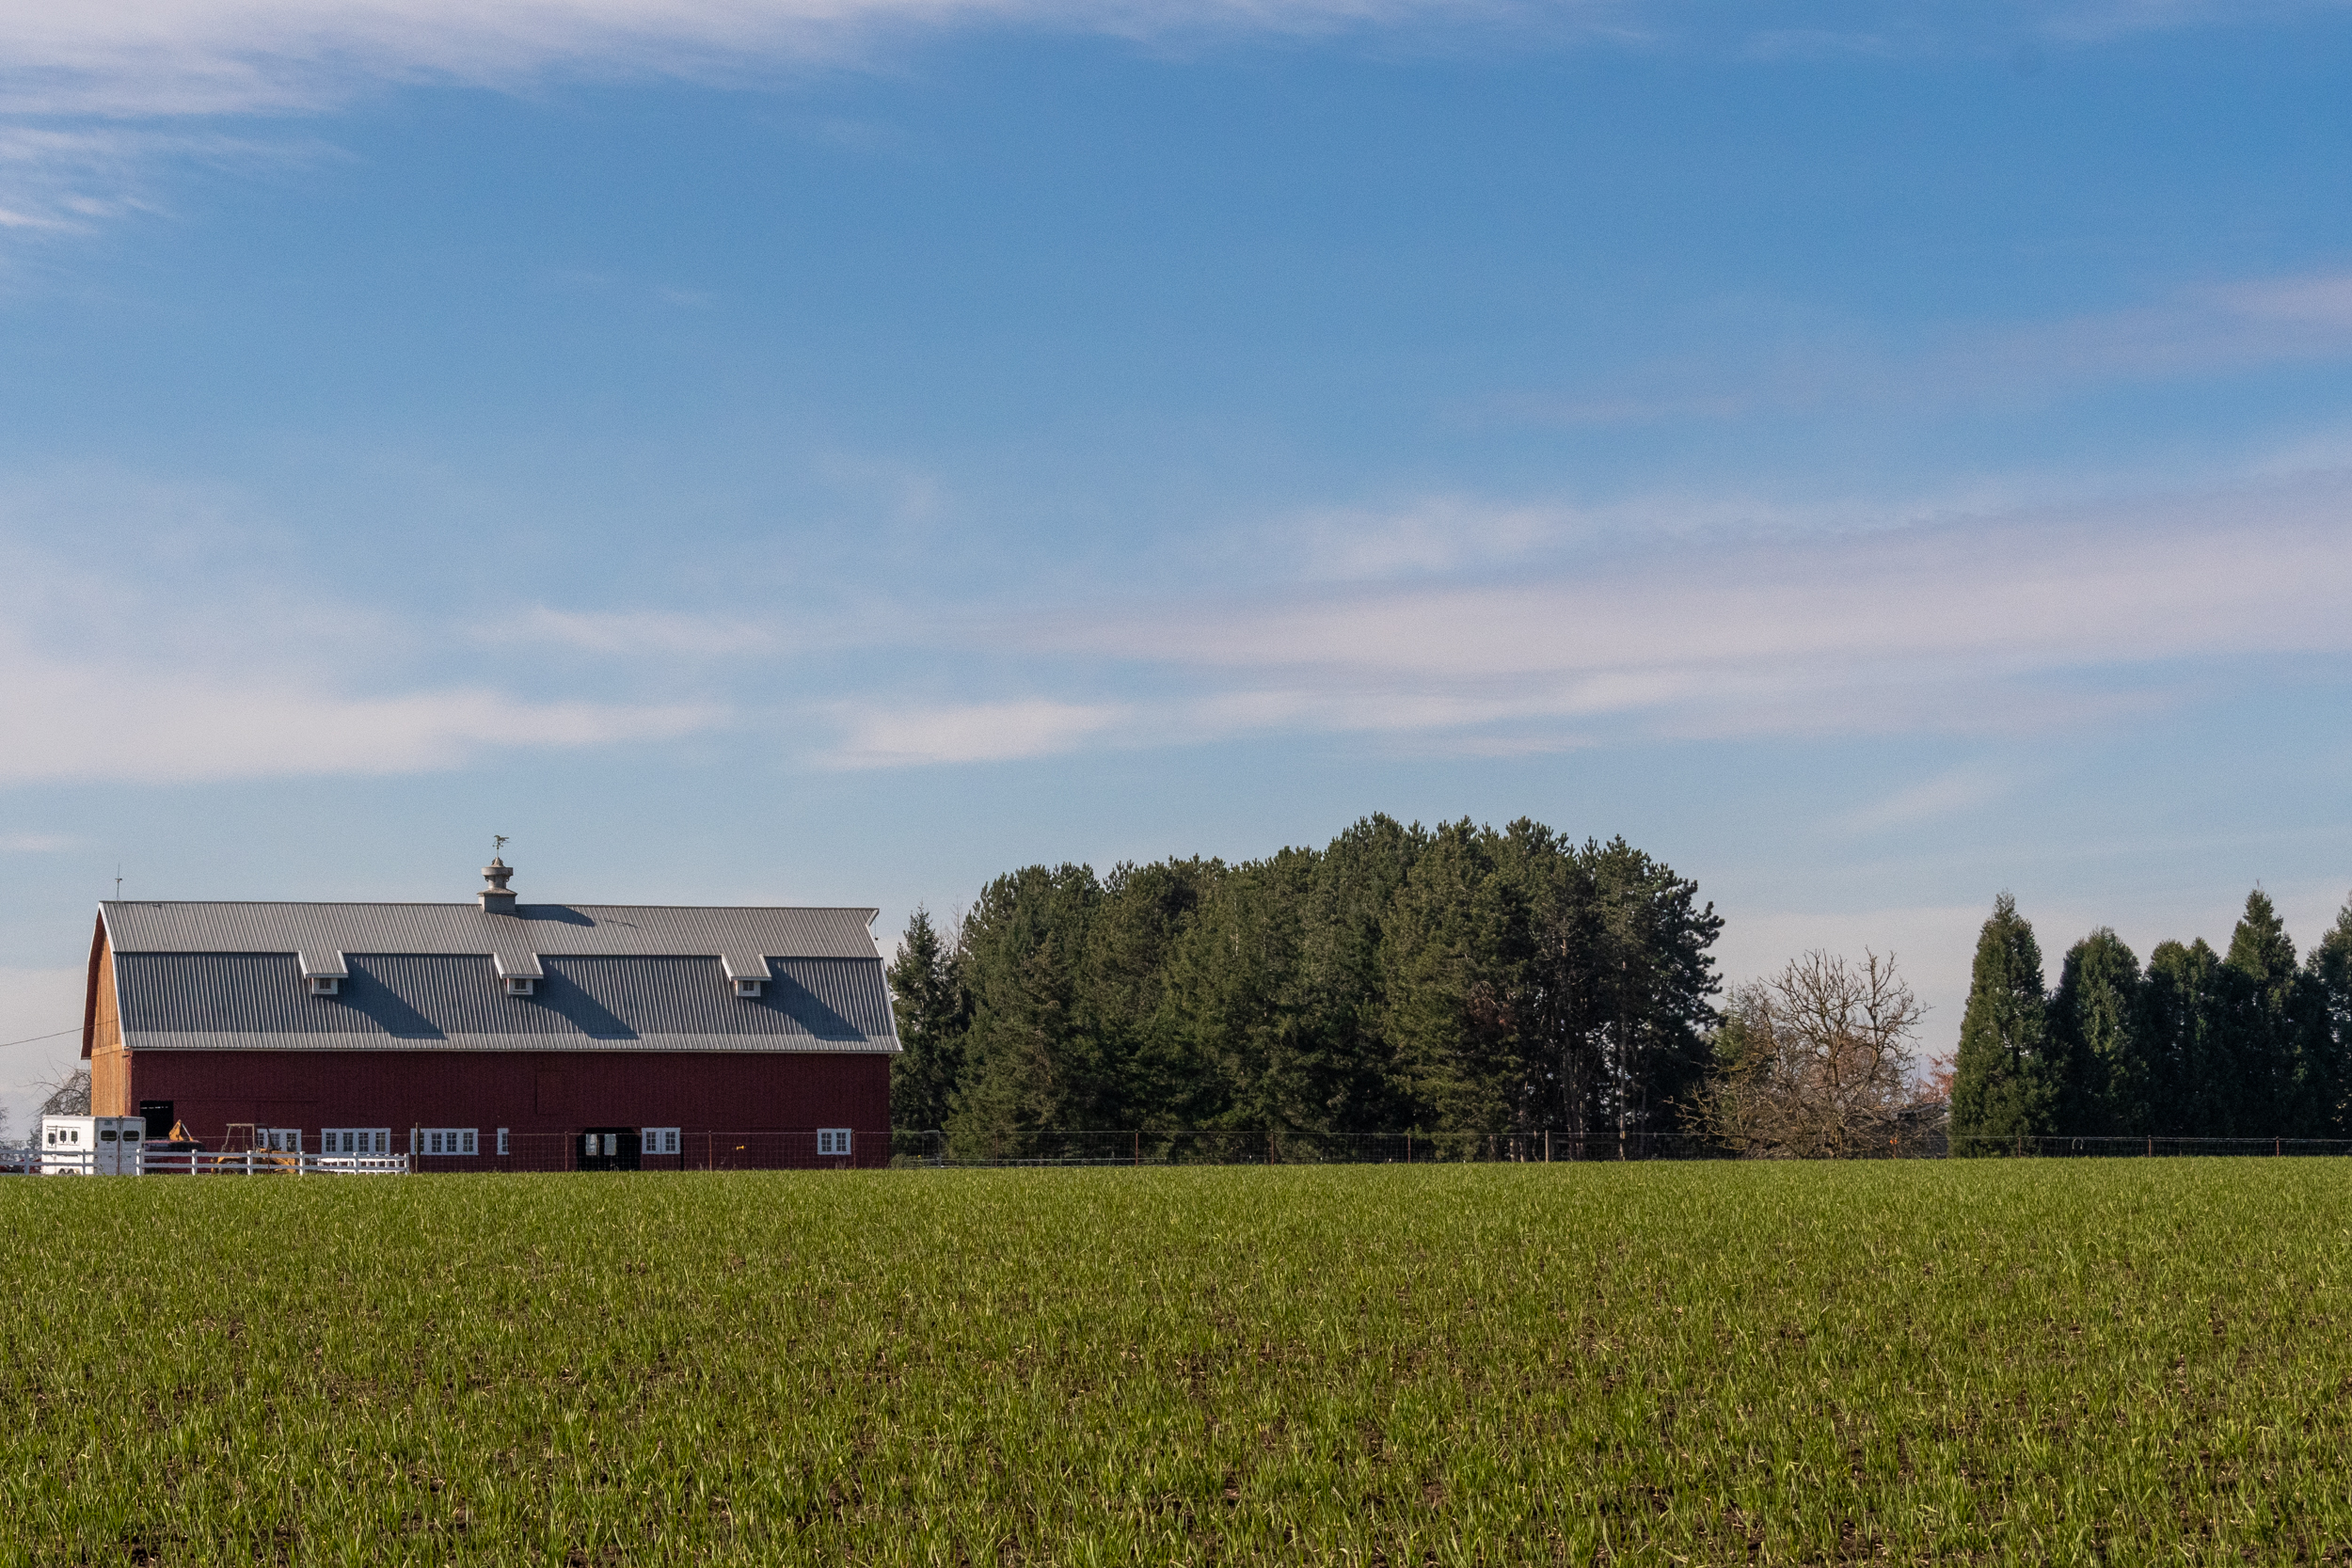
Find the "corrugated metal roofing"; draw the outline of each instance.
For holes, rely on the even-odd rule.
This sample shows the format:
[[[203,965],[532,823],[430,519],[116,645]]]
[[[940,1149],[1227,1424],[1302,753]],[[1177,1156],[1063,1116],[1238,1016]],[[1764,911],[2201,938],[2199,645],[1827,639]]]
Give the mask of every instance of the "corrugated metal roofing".
[[[784,958],[763,963],[769,981],[760,998],[738,998],[720,960],[707,956],[549,955],[533,996],[507,996],[487,955],[347,952],[348,975],[334,997],[310,994],[297,958],[280,952],[123,952],[116,959],[125,1040],[130,1049],[794,1051],[896,1051],[898,1047],[879,958]]]
[[[308,974],[335,974],[337,954],[435,954],[492,956],[503,974],[537,975],[541,955],[718,958],[732,974],[762,974],[767,958],[875,959],[880,954],[867,927],[877,911],[862,909],[518,904],[513,913],[490,913],[472,904],[284,903],[105,901],[100,908],[115,953],[276,953],[299,955]]]

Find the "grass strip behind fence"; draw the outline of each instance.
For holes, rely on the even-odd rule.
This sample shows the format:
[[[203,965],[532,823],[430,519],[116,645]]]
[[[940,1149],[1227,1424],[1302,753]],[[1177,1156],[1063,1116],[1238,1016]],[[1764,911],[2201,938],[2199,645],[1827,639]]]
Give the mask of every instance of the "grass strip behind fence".
[[[0,1182],[0,1563],[1332,1562],[2352,1561],[2351,1171],[2332,1161],[1467,1167]]]

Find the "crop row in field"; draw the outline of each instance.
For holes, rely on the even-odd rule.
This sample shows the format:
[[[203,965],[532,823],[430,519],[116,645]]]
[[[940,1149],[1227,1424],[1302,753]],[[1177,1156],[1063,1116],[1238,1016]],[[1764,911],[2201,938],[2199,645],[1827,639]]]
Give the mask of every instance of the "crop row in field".
[[[2345,1339],[2348,1171],[2333,1161],[1518,1166],[285,1180],[12,1181],[0,1185],[2,1562],[1546,1562],[2342,1560],[2352,1537],[2352,1344]]]

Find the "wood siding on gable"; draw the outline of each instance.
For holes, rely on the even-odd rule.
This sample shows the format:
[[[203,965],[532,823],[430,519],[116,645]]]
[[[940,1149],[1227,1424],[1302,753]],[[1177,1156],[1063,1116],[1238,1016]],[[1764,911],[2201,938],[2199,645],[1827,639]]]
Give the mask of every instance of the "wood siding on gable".
[[[91,1081],[91,1113],[98,1116],[127,1116],[135,1113],[130,1053],[124,1048],[113,954],[102,922],[95,939],[84,1034]]]

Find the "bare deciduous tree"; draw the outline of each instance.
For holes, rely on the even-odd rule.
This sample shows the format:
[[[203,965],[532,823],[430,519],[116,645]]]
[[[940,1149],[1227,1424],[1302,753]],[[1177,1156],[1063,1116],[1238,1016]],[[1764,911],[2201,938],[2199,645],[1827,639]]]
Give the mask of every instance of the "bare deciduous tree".
[[[1893,958],[1867,952],[1862,965],[1817,949],[1792,961],[1776,974],[1735,990],[1717,1038],[1718,1072],[1700,1109],[1707,1131],[1740,1153],[1756,1157],[1845,1157],[1885,1152],[1902,1138],[1901,1113],[1912,1097],[1913,1044],[1924,1009],[1897,972]]]
[[[50,1091],[39,1108],[37,1116],[64,1115],[78,1116],[90,1114],[91,1089],[89,1069],[85,1065],[77,1065],[51,1079],[42,1081],[34,1085]]]

